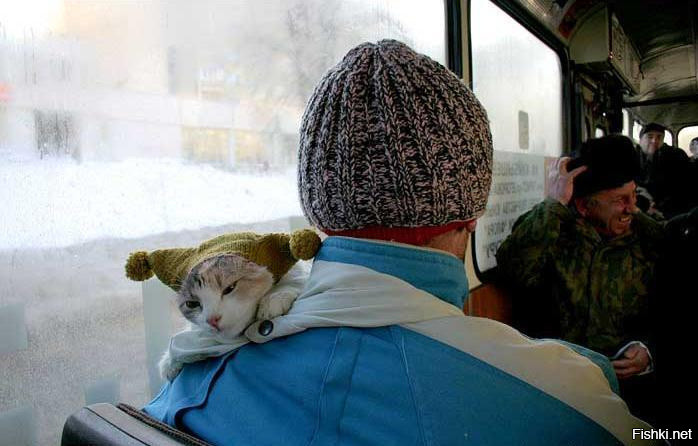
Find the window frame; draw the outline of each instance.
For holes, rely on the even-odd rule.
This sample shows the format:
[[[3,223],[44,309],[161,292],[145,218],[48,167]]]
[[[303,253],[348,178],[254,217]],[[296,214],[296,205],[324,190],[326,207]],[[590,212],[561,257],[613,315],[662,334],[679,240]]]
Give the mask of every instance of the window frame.
[[[445,43],[446,47],[446,56],[447,68],[456,74],[459,78],[463,79],[463,56],[462,33],[462,26],[461,19],[462,17],[461,0],[444,0],[445,11],[446,29]]]

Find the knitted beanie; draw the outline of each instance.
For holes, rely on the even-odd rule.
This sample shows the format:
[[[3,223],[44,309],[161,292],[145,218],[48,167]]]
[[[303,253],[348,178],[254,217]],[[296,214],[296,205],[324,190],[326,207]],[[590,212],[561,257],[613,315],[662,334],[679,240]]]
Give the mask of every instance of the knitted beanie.
[[[587,140],[582,146],[579,154],[570,161],[567,167],[569,171],[581,166],[588,166],[586,170],[574,178],[573,197],[584,197],[602,190],[617,188],[637,178],[640,173],[640,163],[639,154],[631,140],[623,135],[611,135],[600,138]]]
[[[134,252],[129,256],[125,268],[127,277],[136,281],[146,280],[155,274],[163,283],[178,292],[181,283],[195,266],[207,259],[222,254],[235,254],[255,263],[266,267],[272,274],[276,283],[300,259],[306,260],[312,258],[319,248],[321,242],[317,234],[309,229],[297,231],[290,235],[278,233],[274,234],[234,233],[222,235],[207,241],[195,248],[177,248],[156,250],[150,253],[143,251]]]
[[[449,224],[477,218],[484,212],[491,182],[492,142],[486,112],[470,90],[453,74],[440,64],[397,41],[384,39],[376,44],[364,43],[351,50],[338,65],[324,75],[309,100],[301,123],[298,177],[300,199],[306,217],[317,227],[331,234],[362,230],[376,233],[386,229],[395,231],[429,227],[446,228]]]

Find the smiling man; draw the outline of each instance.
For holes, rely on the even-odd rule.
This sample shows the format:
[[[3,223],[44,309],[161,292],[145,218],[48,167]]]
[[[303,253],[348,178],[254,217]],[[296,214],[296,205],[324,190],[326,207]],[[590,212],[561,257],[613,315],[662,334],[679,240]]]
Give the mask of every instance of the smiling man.
[[[621,384],[622,396],[632,400],[638,376],[651,372],[649,305],[655,282],[655,267],[663,235],[663,227],[636,208],[635,178],[639,169],[639,160],[630,139],[615,135],[587,141],[576,158],[561,158],[551,168],[548,198],[518,219],[511,234],[500,247],[497,253],[499,270],[505,282],[514,286],[514,324],[525,333],[537,337],[555,337],[586,346],[610,357]]]

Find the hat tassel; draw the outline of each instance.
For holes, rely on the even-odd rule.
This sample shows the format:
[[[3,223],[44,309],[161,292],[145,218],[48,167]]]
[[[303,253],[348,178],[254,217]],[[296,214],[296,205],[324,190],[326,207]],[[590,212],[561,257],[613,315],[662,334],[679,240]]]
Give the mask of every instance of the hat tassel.
[[[126,276],[130,279],[136,281],[144,281],[153,276],[153,272],[148,260],[148,253],[144,251],[138,251],[130,254],[125,266]]]
[[[301,260],[308,260],[315,256],[321,244],[320,237],[313,231],[309,229],[304,229],[302,230],[295,231],[290,235],[289,244],[290,252],[294,259]]]

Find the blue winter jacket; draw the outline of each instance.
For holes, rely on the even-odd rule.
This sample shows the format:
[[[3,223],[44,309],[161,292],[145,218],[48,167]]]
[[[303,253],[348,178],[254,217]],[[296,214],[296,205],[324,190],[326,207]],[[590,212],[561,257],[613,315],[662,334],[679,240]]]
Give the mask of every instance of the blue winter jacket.
[[[554,341],[533,341],[507,326],[487,319],[464,316],[461,311],[468,286],[462,262],[447,253],[402,245],[338,237],[327,238],[316,258],[307,286],[286,320],[279,319],[275,325],[293,328],[267,342],[247,344],[229,354],[188,365],[144,408],[150,415],[217,445],[530,445],[604,445],[633,443],[633,429],[650,429],[645,423],[631,416],[622,400],[612,391],[602,361],[597,363]]]

